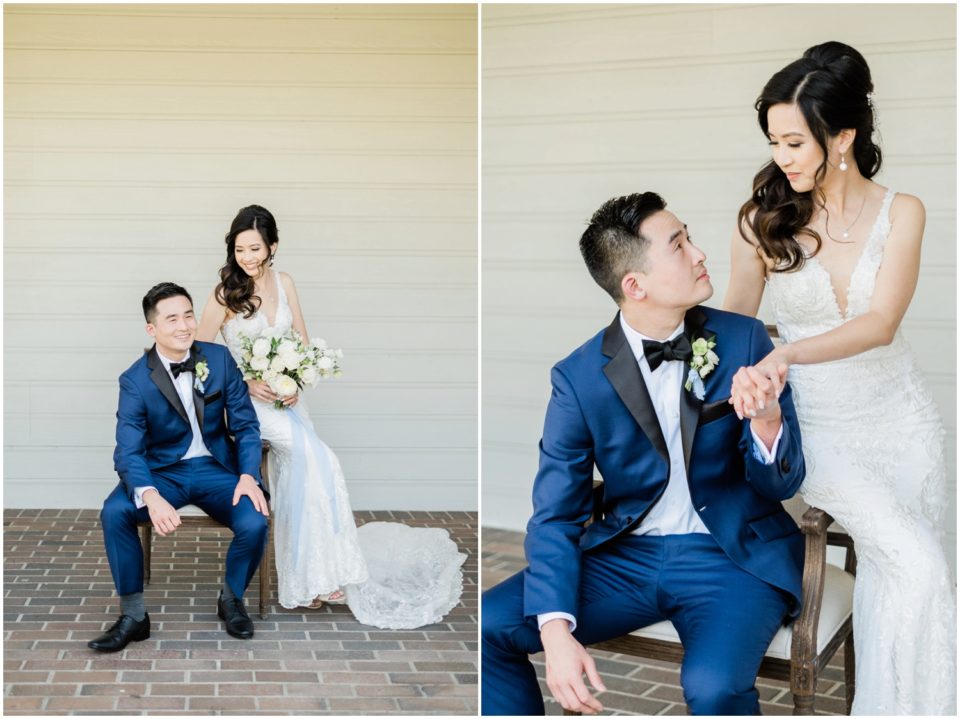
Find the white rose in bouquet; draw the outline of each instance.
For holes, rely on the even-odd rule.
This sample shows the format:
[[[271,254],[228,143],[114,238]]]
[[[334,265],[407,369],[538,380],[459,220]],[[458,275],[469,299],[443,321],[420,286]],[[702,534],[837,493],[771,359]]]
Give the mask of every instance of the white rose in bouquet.
[[[280,373],[286,368],[283,359],[278,355],[271,360],[269,365],[269,369],[274,372]]]
[[[290,370],[296,370],[300,365],[303,359],[301,355],[295,351],[292,352],[277,355],[283,362],[285,369]]]
[[[316,387],[318,385],[320,377],[318,371],[312,366],[307,366],[300,374],[302,381],[312,387]]]
[[[281,374],[270,381],[271,389],[280,397],[289,397],[295,394],[298,390],[298,385],[294,379],[285,374]]]
[[[254,342],[252,349],[253,356],[259,358],[266,358],[270,351],[271,347],[271,342],[267,339],[261,337]]]
[[[263,372],[269,368],[270,363],[266,356],[254,356],[249,363],[251,368],[256,371]]]
[[[283,339],[279,344],[276,352],[280,355],[285,355],[296,351],[296,347],[295,343],[288,339]]]
[[[328,371],[333,368],[334,364],[334,360],[329,357],[325,356],[320,358],[317,362],[317,367],[322,371]]]
[[[324,339],[320,338],[315,338],[311,341],[311,345],[317,349],[323,350],[327,348],[327,343]]]

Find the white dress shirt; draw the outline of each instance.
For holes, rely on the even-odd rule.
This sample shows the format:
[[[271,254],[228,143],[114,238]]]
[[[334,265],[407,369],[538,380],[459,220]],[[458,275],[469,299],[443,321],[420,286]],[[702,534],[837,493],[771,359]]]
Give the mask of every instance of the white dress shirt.
[[[668,484],[663,494],[632,533],[638,535],[659,536],[677,534],[710,533],[692,504],[684,459],[680,426],[681,391],[690,365],[680,361],[664,361],[652,372],[643,349],[642,340],[669,341],[680,335],[684,329],[683,321],[665,340],[645,336],[631,327],[620,313],[621,326],[637,361],[652,402],[668,450],[670,468]],[[782,427],[769,451],[753,430],[754,454],[758,460],[766,464],[773,463],[782,433]],[[570,623],[570,631],[575,630],[576,622],[572,616],[563,612],[552,612],[538,615],[540,629],[549,620],[565,617]]]
[[[165,357],[158,349],[157,354],[174,385],[189,420],[192,432],[192,441],[186,452],[180,459],[182,460],[205,456],[212,456],[203,441],[202,434],[196,417],[193,388],[195,374],[190,372],[181,372],[178,377],[174,378],[169,366],[176,361]],[[146,505],[142,498],[145,491],[156,488],[148,485],[135,488],[134,493],[135,504],[138,509]],[[188,355],[182,361],[186,360],[190,356]]]

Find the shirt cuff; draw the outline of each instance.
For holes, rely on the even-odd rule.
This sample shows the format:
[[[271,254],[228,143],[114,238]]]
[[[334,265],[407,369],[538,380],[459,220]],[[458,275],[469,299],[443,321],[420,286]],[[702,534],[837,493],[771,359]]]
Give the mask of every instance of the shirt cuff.
[[[753,453],[756,460],[766,465],[772,464],[775,460],[780,440],[783,433],[783,425],[781,421],[781,426],[770,450],[768,450],[751,426],[751,432],[754,442],[754,449]]]
[[[569,627],[571,634],[576,628],[576,619],[571,615],[564,612],[549,612],[541,614],[537,615],[538,624],[538,628],[542,630],[543,626],[548,622],[555,619],[565,619],[569,622]]]
[[[134,490],[134,500],[137,510],[146,506],[142,498],[144,493],[148,490],[153,489],[155,490],[156,488],[152,486],[143,486],[141,487],[136,487]]]

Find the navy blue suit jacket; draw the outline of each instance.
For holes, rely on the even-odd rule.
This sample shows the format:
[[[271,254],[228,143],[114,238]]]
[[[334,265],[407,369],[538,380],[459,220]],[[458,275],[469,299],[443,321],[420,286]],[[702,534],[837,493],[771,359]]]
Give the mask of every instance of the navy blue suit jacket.
[[[192,430],[183,405],[168,373],[161,361],[154,346],[121,375],[114,458],[114,466],[128,495],[133,498],[134,488],[153,484],[151,470],[175,464],[185,454],[192,441]],[[236,475],[250,474],[260,483],[261,440],[258,420],[241,373],[226,347],[212,343],[194,342],[190,355],[197,361],[206,361],[209,371],[202,393],[194,389],[195,412],[205,445],[217,461],[229,472]]]
[[[667,448],[637,361],[622,329],[618,313],[612,324],[552,368],[552,391],[540,446],[540,463],[533,490],[534,512],[528,524],[525,545],[528,566],[524,574],[524,616],[558,611],[577,616],[582,552],[592,551],[636,528],[665,491],[671,471]],[[742,366],[755,364],[774,348],[763,324],[755,319],[705,307],[693,307],[685,317],[685,332],[693,338],[716,336],[719,365],[704,379],[705,395],[702,402],[691,391],[681,390],[681,436],[691,498],[700,518],[734,564],[793,596],[792,616],[799,608],[804,545],[799,529],[780,504],[797,491],[805,472],[796,415],[789,386],[780,397],[784,429],[774,463],[766,465],[756,459],[748,420],[740,421],[728,401],[733,374]],[[603,478],[603,518],[583,528],[592,511],[594,466]]]

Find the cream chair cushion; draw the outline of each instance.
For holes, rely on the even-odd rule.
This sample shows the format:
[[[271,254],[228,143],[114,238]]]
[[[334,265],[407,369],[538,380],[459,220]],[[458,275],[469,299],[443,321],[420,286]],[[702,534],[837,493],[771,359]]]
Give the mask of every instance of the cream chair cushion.
[[[827,644],[852,613],[852,604],[854,577],[837,566],[827,563],[826,567],[824,592],[817,634],[817,654],[821,653]],[[633,632],[632,636],[654,639],[675,643],[680,641],[677,633],[671,621],[663,621]],[[790,660],[790,652],[792,640],[792,625],[780,628],[766,653],[768,657]]]

